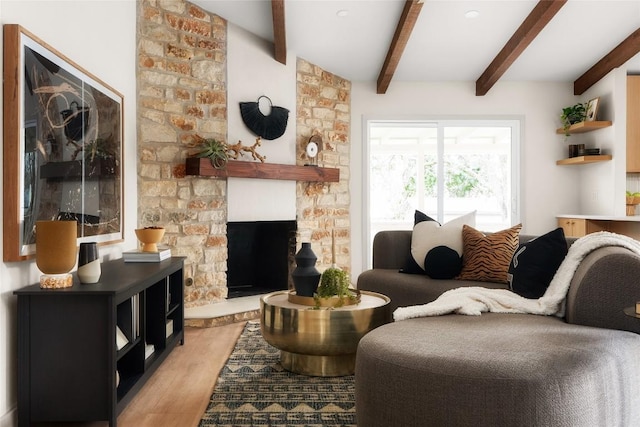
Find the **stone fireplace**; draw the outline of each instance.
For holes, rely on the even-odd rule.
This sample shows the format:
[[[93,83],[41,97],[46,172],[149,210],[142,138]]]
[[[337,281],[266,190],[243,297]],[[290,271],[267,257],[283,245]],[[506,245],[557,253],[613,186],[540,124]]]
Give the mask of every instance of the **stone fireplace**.
[[[185,1],[161,2],[145,0],[139,2],[137,83],[138,217],[128,223],[127,228],[162,224],[166,229],[164,242],[172,248],[173,255],[185,257],[185,277],[190,285],[185,288],[185,306],[190,307],[207,304],[225,299],[228,293],[227,283],[236,279],[228,277],[228,223],[246,220],[233,215],[238,211],[264,214],[270,204],[283,206],[282,196],[263,189],[264,179],[252,179],[247,188],[239,191],[235,183],[225,179],[185,175],[185,159],[198,151],[195,134],[234,143],[240,138],[246,144],[254,142],[239,119],[238,103],[265,94],[290,110],[287,135],[262,146],[268,163],[306,164],[305,146],[312,134],[321,135],[323,143],[318,165],[340,169],[340,182],[333,182],[273,181],[287,193],[289,212],[285,218],[295,222],[296,246],[309,241],[318,258],[317,267],[321,272],[331,265],[332,230],[335,234],[337,263],[340,268],[350,271],[350,195],[349,191],[350,135],[350,82],[291,54],[286,66],[274,60],[268,46],[219,17]],[[235,198],[242,199],[241,210],[228,205]]]

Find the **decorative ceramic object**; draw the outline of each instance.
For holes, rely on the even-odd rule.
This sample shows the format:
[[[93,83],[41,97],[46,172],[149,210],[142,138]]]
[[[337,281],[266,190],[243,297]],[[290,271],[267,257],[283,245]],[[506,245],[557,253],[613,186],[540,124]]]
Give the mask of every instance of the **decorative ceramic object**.
[[[70,273],[76,262],[77,236],[77,221],[36,221],[36,263],[40,271],[44,273],[40,279],[40,287],[45,288],[63,288],[72,286],[73,281]]]
[[[134,230],[138,239],[142,244],[142,252],[158,252],[157,244],[161,241],[164,235],[165,231],[164,227],[152,226]]]
[[[317,258],[311,248],[311,243],[302,243],[302,247],[295,256],[296,264],[297,266],[292,273],[292,277],[296,291],[296,295],[301,296],[312,297],[314,294],[318,286],[321,274],[315,267],[315,265]]]
[[[101,273],[101,265],[98,253],[97,242],[88,242],[86,243],[81,243],[79,249],[77,274],[81,283],[88,284],[98,283]]]

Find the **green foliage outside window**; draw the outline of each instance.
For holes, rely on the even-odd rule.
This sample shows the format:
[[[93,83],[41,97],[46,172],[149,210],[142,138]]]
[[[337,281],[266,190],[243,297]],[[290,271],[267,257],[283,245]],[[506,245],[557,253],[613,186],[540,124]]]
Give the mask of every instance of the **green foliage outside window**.
[[[414,209],[417,191],[424,191],[423,196],[429,198],[437,198],[437,162],[435,156],[424,156],[423,161],[423,185],[420,190],[417,181],[416,158],[402,154],[392,154],[388,156],[372,156],[372,186],[381,197],[377,199],[379,204],[372,207],[372,218],[388,220],[410,220]],[[502,176],[506,169],[502,166],[506,160],[504,156],[492,154],[467,154],[445,156],[444,163],[445,182],[444,187],[446,197],[455,198],[466,198],[481,197],[485,198],[498,197],[504,192],[503,184],[507,182],[507,176]]]
[[[445,188],[449,196],[461,198],[482,195],[488,195],[492,193],[490,189],[486,186],[482,185],[482,168],[479,166],[470,166],[468,158],[462,157],[458,157],[456,162],[445,161]],[[430,197],[436,197],[437,193],[437,189],[436,162],[425,164],[424,179],[424,188],[425,196]],[[415,192],[415,178],[410,177],[405,188],[405,193],[413,195]],[[409,193],[410,188],[414,193]]]
[[[446,187],[447,191],[451,196],[460,198],[472,196],[482,192],[479,184],[478,175],[481,169],[478,167],[468,169],[453,171],[448,169],[447,174],[447,180]]]

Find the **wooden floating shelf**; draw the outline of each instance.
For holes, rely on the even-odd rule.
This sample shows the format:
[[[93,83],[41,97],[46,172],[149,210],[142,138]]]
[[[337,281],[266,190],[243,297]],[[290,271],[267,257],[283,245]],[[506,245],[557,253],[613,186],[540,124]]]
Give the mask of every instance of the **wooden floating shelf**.
[[[555,163],[558,165],[573,165],[593,163],[598,162],[607,161],[612,159],[612,155],[593,155],[589,156],[580,156],[563,159],[559,160]]]
[[[226,167],[218,169],[214,168],[208,158],[186,158],[186,175],[216,177],[222,178],[233,177],[266,179],[289,180],[312,182],[339,182],[339,169],[335,168],[328,168],[313,166],[303,166],[243,161],[228,161]]]
[[[582,122],[576,123],[569,127],[567,131],[563,128],[558,128],[556,131],[557,134],[563,134],[567,133],[572,134],[583,133],[592,131],[607,127],[612,126],[612,121],[586,121]]]

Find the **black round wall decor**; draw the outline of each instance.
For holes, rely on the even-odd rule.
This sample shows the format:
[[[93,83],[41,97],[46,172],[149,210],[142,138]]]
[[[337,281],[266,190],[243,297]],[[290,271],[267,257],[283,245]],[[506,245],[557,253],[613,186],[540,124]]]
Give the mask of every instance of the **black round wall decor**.
[[[286,129],[289,114],[289,110],[285,108],[273,105],[270,99],[267,96],[261,95],[256,102],[240,102],[240,111],[244,123],[255,135],[267,140],[273,140],[283,135]],[[269,102],[271,106],[271,110],[270,114],[266,116],[260,111],[259,102],[261,98],[266,98]]]

